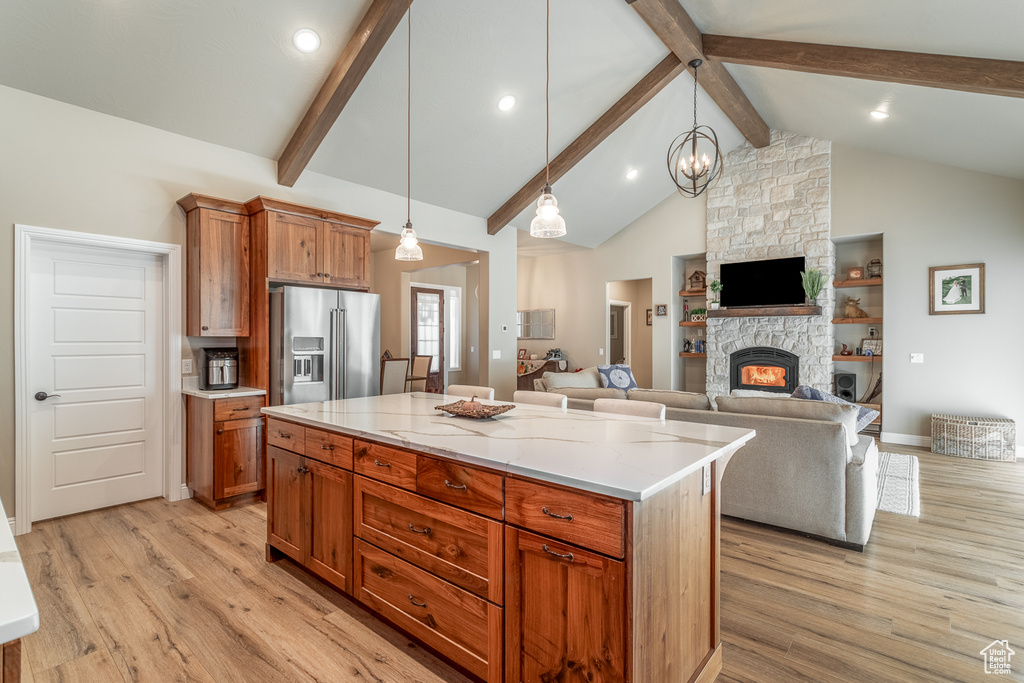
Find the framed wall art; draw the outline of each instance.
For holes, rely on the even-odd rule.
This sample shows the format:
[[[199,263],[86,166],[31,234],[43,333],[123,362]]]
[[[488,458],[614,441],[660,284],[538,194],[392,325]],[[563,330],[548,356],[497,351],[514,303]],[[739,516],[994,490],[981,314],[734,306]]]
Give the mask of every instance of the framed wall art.
[[[655,315],[659,317],[667,315],[667,305],[662,304],[655,306]]]
[[[652,309],[646,309],[647,324],[648,326],[652,326]]]
[[[929,311],[931,315],[985,313],[984,288],[985,264],[979,263],[934,267],[929,268]]]

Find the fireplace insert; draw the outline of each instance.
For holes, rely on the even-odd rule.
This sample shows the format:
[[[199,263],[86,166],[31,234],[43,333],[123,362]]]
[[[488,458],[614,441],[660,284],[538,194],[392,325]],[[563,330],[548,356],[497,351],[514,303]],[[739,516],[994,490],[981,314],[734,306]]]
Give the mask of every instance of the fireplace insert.
[[[792,393],[799,384],[798,368],[799,360],[795,354],[779,349],[768,347],[753,347],[734,352],[730,356],[730,391],[734,389],[749,389],[781,393]]]

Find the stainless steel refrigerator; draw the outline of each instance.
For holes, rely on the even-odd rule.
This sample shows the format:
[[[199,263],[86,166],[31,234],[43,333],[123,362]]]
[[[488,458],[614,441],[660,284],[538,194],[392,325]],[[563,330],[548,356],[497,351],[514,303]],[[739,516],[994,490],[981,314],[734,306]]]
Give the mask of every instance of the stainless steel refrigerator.
[[[376,294],[291,286],[276,286],[270,292],[270,405],[282,405],[378,395],[380,382],[380,297]]]

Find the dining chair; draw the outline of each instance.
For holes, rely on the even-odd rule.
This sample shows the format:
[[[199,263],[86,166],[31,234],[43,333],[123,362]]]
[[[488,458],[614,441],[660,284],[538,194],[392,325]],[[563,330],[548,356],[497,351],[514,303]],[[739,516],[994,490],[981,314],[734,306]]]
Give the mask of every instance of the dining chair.
[[[485,399],[494,400],[494,389],[489,387],[469,385],[454,385],[450,385],[445,393],[448,395],[470,398],[474,396]]]
[[[619,414],[632,416],[665,419],[666,406],[663,404],[645,401],[601,398],[594,401],[594,412]]]
[[[514,391],[513,402],[556,407],[565,410],[567,406],[567,396],[563,394],[533,391]]]
[[[391,394],[404,393],[406,384],[406,379],[409,373],[409,368],[410,362],[408,358],[381,359],[380,395],[386,395]]]
[[[427,380],[429,375],[430,365],[432,360],[432,356],[422,355],[413,355],[411,371],[408,381],[409,382],[407,391],[412,392],[421,392],[426,391]]]

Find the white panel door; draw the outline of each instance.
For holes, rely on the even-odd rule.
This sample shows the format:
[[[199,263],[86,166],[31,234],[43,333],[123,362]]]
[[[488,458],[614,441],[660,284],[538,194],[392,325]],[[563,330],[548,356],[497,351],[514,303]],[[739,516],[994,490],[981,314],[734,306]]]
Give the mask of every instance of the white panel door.
[[[114,250],[66,245],[40,245],[32,251],[29,314],[30,347],[27,355],[31,413],[31,509],[33,521],[159,496],[163,487],[163,363],[163,266],[160,257]]]

